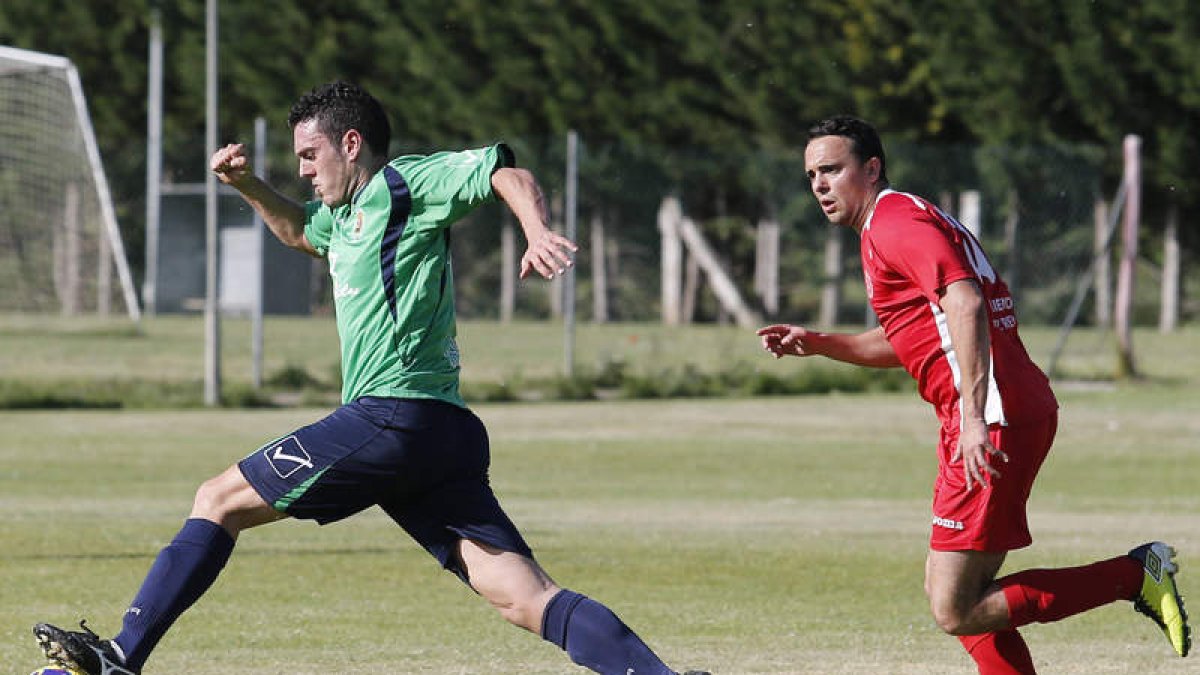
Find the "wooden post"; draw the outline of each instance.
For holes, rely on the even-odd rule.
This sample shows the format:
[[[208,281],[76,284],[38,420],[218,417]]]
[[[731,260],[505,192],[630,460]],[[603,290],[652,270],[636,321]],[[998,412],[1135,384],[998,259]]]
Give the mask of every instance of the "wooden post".
[[[1108,228],[1109,214],[1108,205],[1104,198],[1097,196],[1094,206],[1094,244],[1093,249],[1094,263],[1095,325],[1104,328],[1111,326],[1112,322],[1111,273],[1111,256],[1108,246]]]
[[[606,277],[613,279],[622,279],[621,252],[621,243],[619,237],[607,237],[605,252],[606,268]],[[610,318],[612,314],[610,307]]]
[[[955,216],[954,201],[954,196],[952,192],[948,191],[939,191],[938,204],[939,208],[945,213],[953,217]]]
[[[768,316],[775,316],[779,309],[779,278],[780,224],[774,217],[768,217],[760,220],[757,225],[756,234],[755,290],[761,299],[763,308]]]
[[[684,282],[680,302],[680,323],[686,325],[693,323],[702,279],[698,259],[693,255],[686,255]]]
[[[606,259],[606,239],[604,219],[598,210],[591,215],[590,228],[593,304],[593,323],[607,323],[609,319],[608,302],[608,283]]]
[[[1124,165],[1123,181],[1126,185],[1126,199],[1122,225],[1122,252],[1119,266],[1114,317],[1118,346],[1116,374],[1118,378],[1129,378],[1137,376],[1132,340],[1133,305],[1140,210],[1140,136],[1126,135],[1123,145]]]
[[[1171,204],[1168,209],[1164,235],[1164,244],[1159,329],[1160,333],[1171,333],[1177,328],[1179,315],[1179,298],[1181,262],[1181,253],[1178,235],[1178,208],[1176,204]]]
[[[658,226],[661,236],[661,304],[662,320],[665,325],[679,325],[681,317],[680,309],[682,272],[682,256],[683,252],[679,229],[682,211],[678,198],[671,196],[663,199],[657,217]]]
[[[967,190],[960,193],[959,198],[959,215],[958,219],[977,239],[981,238],[981,193],[977,190]]]
[[[1016,300],[1020,297],[1021,269],[1020,207],[1018,194],[1015,189],[1009,191],[1007,213],[1005,223],[1005,240],[1008,253],[1008,263],[1005,275],[1005,280],[1009,288],[1011,297]]]
[[[721,307],[733,316],[738,326],[745,328],[750,328],[761,322],[761,318],[747,306],[732,279],[721,265],[716,253],[704,238],[698,226],[690,218],[681,218],[679,225],[680,235],[687,247],[690,256],[694,257],[705,274],[708,282]]]
[[[838,226],[828,226],[824,255],[824,274],[819,312],[818,325],[824,328],[831,328],[837,325],[839,308],[841,301],[844,276],[842,227]]]
[[[504,323],[512,322],[515,306],[515,295],[517,276],[519,269],[519,259],[517,252],[515,229],[512,213],[505,209],[502,216],[501,233],[500,305],[499,312],[500,321]]]

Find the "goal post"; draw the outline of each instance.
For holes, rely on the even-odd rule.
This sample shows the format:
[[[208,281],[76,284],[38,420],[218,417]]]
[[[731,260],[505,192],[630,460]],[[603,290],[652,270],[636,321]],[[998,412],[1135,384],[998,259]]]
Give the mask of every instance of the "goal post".
[[[0,310],[21,312],[106,313],[114,296],[111,280],[112,269],[117,272],[121,299],[131,320],[140,321],[140,310],[107,182],[78,72],[68,58],[0,45],[0,290]]]

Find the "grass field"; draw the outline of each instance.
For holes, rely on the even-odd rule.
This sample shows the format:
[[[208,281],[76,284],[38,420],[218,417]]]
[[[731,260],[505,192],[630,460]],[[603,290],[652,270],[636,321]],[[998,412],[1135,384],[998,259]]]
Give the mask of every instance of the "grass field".
[[[494,487],[546,567],[560,583],[608,603],[674,666],[710,668],[717,673],[971,673],[973,668],[959,646],[932,625],[921,590],[935,426],[927,407],[910,394],[483,405],[476,408],[492,432]],[[176,532],[197,484],[265,441],[324,414],[321,408],[269,410],[77,411],[0,412],[0,655],[6,672],[25,673],[39,662],[28,628],[37,620],[68,622],[85,616],[99,632],[111,634],[154,555]],[[290,521],[246,533],[218,584],[166,637],[146,673],[580,673],[559,650],[508,625],[451,575],[445,573],[377,511],[329,527]],[[1143,383],[1060,385],[1063,412],[1059,441],[1039,480],[1031,507],[1035,546],[1013,554],[1006,569],[1081,564],[1120,553],[1149,538],[1163,538],[1180,548],[1182,590],[1200,589],[1200,454],[1198,333],[1137,334]],[[56,379],[146,373],[194,378],[197,322],[155,322],[137,335],[105,324],[81,330],[0,323],[0,366],[6,376]],[[1178,660],[1154,626],[1123,603],[1063,622],[1024,630],[1041,673],[1200,673],[1200,659]],[[767,367],[805,367],[801,359],[773,364],[734,328],[673,332],[655,327],[620,326],[581,336],[581,359],[609,350],[609,357],[697,363],[765,359]],[[504,376],[523,367],[560,368],[559,332],[531,325],[466,324],[462,330],[470,377]],[[335,359],[317,322],[269,323],[287,355],[276,360]],[[1102,334],[1073,336],[1066,364],[1075,374],[1101,374],[1111,353]],[[1054,332],[1026,331],[1032,352],[1047,353]],[[229,371],[243,377],[245,363],[231,348]]]

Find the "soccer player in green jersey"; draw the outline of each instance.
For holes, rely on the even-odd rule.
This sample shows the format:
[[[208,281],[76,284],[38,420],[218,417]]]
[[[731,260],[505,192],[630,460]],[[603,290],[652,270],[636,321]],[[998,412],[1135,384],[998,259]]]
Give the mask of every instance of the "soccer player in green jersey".
[[[380,102],[358,86],[338,81],[315,89],[295,103],[289,116],[300,175],[310,180],[318,200],[298,204],[253,175],[242,145],[228,145],[215,153],[209,165],[221,181],[236,188],[283,244],[329,261],[342,355],[343,405],[323,419],[267,444],[199,487],[190,516],[174,540],[161,551],[124,618],[122,631],[109,641],[88,630],[70,631],[39,623],[33,631],[50,661],[92,675],[137,674],[169,626],[213,584],[243,531],[291,516],[329,524],[377,504],[441,563],[497,608],[505,619],[563,648],[574,662],[601,673],[621,675],[675,675],[636,635],[603,604],[557,585],[534,559],[530,549],[497,501],[488,482],[489,451],[486,428],[461,400],[448,227],[482,203],[498,197],[516,214],[529,244],[519,266],[522,279],[534,272],[551,279],[571,265],[575,244],[549,229],[542,192],[530,172],[516,167],[507,146],[386,159],[391,130]]]

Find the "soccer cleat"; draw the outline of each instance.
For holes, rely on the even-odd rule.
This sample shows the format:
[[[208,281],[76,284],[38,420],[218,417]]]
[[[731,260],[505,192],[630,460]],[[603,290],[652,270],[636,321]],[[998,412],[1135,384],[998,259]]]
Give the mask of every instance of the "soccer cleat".
[[[1139,593],[1134,599],[1135,609],[1150,618],[1163,630],[1175,651],[1182,657],[1187,656],[1191,645],[1191,637],[1184,605],[1174,580],[1178,566],[1173,560],[1176,550],[1161,542],[1150,542],[1131,550],[1128,555],[1141,563],[1143,567],[1143,582]]]
[[[64,630],[41,622],[34,627],[33,632],[46,657],[54,664],[69,671],[77,672],[81,675],[138,675],[137,671],[129,670],[123,666],[123,661],[110,641],[103,640],[86,626],[86,621],[81,621],[80,626],[84,632]]]

